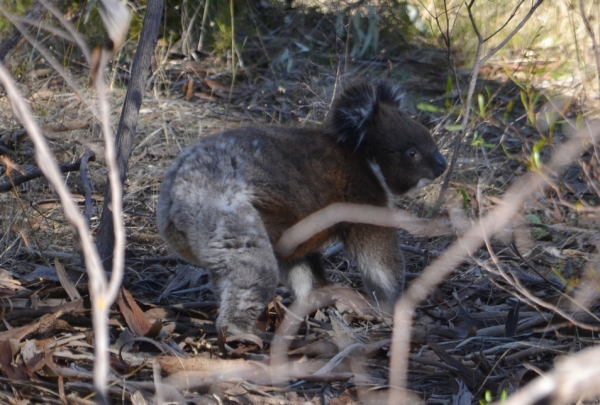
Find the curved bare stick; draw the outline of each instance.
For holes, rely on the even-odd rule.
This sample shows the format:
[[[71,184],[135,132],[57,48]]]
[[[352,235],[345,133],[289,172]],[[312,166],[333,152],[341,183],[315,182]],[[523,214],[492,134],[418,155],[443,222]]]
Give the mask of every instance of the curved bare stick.
[[[572,403],[582,399],[591,399],[600,396],[600,387],[597,382],[600,374],[600,348],[595,347],[586,349],[557,363],[556,369],[539,377],[501,403],[504,405],[523,405],[547,403],[556,404]]]
[[[111,201],[116,236],[113,271],[109,284],[106,277],[99,254],[84,219],[74,202],[71,193],[64,185],[55,160],[46,142],[38,125],[33,118],[31,111],[21,95],[7,70],[0,63],[0,79],[12,104],[14,113],[22,122],[35,145],[35,154],[38,165],[53,186],[62,203],[66,218],[76,230],[85,259],[90,283],[90,293],[92,300],[95,347],[94,385],[99,403],[108,404],[107,389],[107,382],[109,371],[108,328],[105,322],[110,306],[116,297],[122,278],[124,263],[124,229],[121,211],[122,185],[118,180],[119,172],[116,162],[115,146],[110,126],[110,111],[106,96],[106,87],[100,74],[96,76],[96,84],[99,95],[100,113],[105,139],[105,156],[107,163],[112,197]],[[127,32],[127,27],[115,27],[115,21],[123,21],[123,13],[127,22],[130,14],[124,5],[113,0],[101,0],[104,6],[103,21],[112,31],[108,33],[115,45],[123,42],[122,35]],[[118,34],[122,37],[114,36]]]
[[[71,36],[73,41],[78,45],[86,61],[90,66],[91,62],[91,54],[89,50],[86,42],[84,38],[70,22],[65,19],[63,14],[55,7],[52,2],[45,0],[38,0],[63,26]]]
[[[67,219],[73,226],[77,233],[89,265],[102,269],[100,263],[95,246],[89,233],[85,226],[85,221],[78,209],[69,190],[64,186],[62,177],[59,170],[55,159],[42,134],[40,127],[34,119],[32,112],[22,96],[10,74],[2,64],[0,64],[0,81],[4,87],[10,100],[14,112],[18,119],[22,122],[35,146],[35,156],[39,167],[52,185],[61,200],[62,205]]]
[[[60,198],[66,218],[75,229],[84,255],[90,281],[90,289],[94,300],[102,300],[98,293],[104,291],[107,282],[100,258],[84,219],[74,201],[71,193],[64,184],[63,180],[53,155],[42,134],[40,127],[34,119],[32,112],[17,88],[16,84],[4,66],[0,63],[0,82],[3,84],[16,116],[22,122],[35,146],[35,156],[39,167],[47,178]],[[95,381],[96,387],[100,394],[106,391],[106,387],[108,375],[108,329],[104,322],[104,318],[108,311],[109,302],[103,301],[101,302],[93,302],[94,312],[94,326],[96,345],[95,349],[97,358],[94,369],[95,380],[98,368],[99,383]],[[96,318],[96,307],[102,308],[102,317]],[[98,330],[104,330],[103,333],[96,334]],[[102,356],[107,357],[102,361]]]
[[[22,36],[19,30],[13,28],[9,35],[0,42],[0,62],[4,62],[9,53],[16,47]],[[46,14],[46,10],[37,2],[33,2],[30,9],[29,9],[25,18],[29,21],[36,22],[43,19]],[[27,28],[27,32],[35,32],[35,24],[30,24]],[[59,2],[56,0],[51,0],[55,3]]]
[[[291,370],[288,366],[287,352],[289,347],[289,341],[285,336],[292,336],[296,334],[305,316],[315,311],[320,308],[330,305],[343,297],[347,301],[356,298],[356,291],[348,288],[325,287],[312,292],[307,299],[300,301],[296,301],[290,306],[288,314],[278,329],[271,343],[271,378],[274,384],[286,382],[292,377]]]
[[[580,131],[575,137],[557,149],[551,160],[541,172],[531,172],[520,179],[510,188],[503,199],[503,204],[496,208],[473,226],[470,230],[424,270],[422,275],[414,281],[404,295],[395,306],[394,319],[394,328],[390,369],[390,388],[388,400],[390,404],[397,403],[402,394],[406,392],[406,378],[408,367],[408,355],[410,348],[410,335],[412,327],[412,315],[415,308],[440,283],[469,255],[473,253],[483,243],[484,237],[490,237],[502,230],[521,208],[524,202],[545,189],[547,185],[549,177],[554,176],[575,159],[590,142],[598,141],[600,137],[600,122],[589,125],[584,131]]]
[[[386,227],[402,228],[413,234],[424,235],[438,235],[450,233],[449,223],[440,220],[432,221],[416,217],[406,211],[368,205],[345,203],[335,203],[310,215],[284,232],[275,247],[275,252],[284,257],[291,256],[298,246],[314,235],[340,222],[362,223]]]
[[[121,285],[124,270],[125,236],[124,223],[122,213],[122,200],[123,186],[120,180],[120,172],[117,162],[115,140],[113,136],[110,121],[110,106],[106,96],[107,90],[102,73],[94,74],[94,70],[101,73],[112,54],[125,40],[131,17],[129,11],[125,5],[115,0],[100,0],[99,8],[103,24],[112,43],[110,49],[102,49],[99,63],[91,66],[91,75],[94,81],[98,94],[99,110],[105,143],[105,159],[107,164],[111,201],[110,208],[112,213],[115,241],[113,252],[113,261],[111,278],[107,281],[98,250],[94,250],[101,265],[97,268],[102,271],[102,276],[96,275],[97,280],[102,280],[102,284],[96,284],[90,275],[90,291],[92,298],[92,307],[94,319],[95,349],[96,363],[93,371],[94,383],[99,402],[109,404],[107,393],[107,378],[110,370],[109,361],[109,331],[105,321],[108,317],[110,306],[116,299]]]
[[[15,19],[14,19],[12,14],[8,13],[4,7],[0,6],[0,13],[14,25],[17,30],[21,32],[22,36],[41,54],[56,72],[58,72],[65,81],[81,100],[86,100],[84,92],[73,78],[56,58],[38,41],[36,41],[34,37],[28,33],[26,28]],[[95,112],[93,108],[91,112]]]

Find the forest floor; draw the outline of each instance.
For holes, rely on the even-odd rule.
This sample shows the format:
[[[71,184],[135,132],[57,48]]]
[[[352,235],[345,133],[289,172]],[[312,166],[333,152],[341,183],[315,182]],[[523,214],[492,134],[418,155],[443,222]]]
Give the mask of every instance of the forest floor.
[[[308,43],[336,64],[321,62],[298,45],[285,56],[240,69],[233,84],[226,60],[205,54],[198,62],[156,56],[150,89],[144,96],[125,188],[124,212],[127,234],[125,289],[111,312],[111,399],[116,403],[156,403],[158,397],[167,402],[197,404],[344,404],[377,402],[377,395],[387,390],[392,329],[391,314],[374,317],[361,311],[361,280],[343,251],[337,245],[325,252],[328,279],[341,295],[336,302],[305,317],[296,335],[287,337],[291,381],[273,384],[265,369],[272,356],[270,343],[251,336],[220,341],[214,323],[218,307],[207,272],[176,258],[156,233],[154,214],[163,173],[183,147],[208,134],[245,124],[320,125],[339,83],[359,76],[374,81],[387,76],[403,85],[407,93],[406,111],[431,129],[442,153],[450,160],[457,135],[458,109],[469,72],[452,72],[453,90],[447,91],[449,69],[442,49],[412,46],[377,58],[349,59],[324,53],[328,44]],[[591,147],[551,181],[550,187],[523,206],[520,224],[473,253],[418,308],[414,316],[408,379],[409,389],[427,404],[469,404],[511,393],[553,365],[556,359],[595,344],[600,321],[596,305],[582,312],[569,306],[598,255],[599,237],[600,167],[597,149]],[[87,280],[73,231],[65,219],[59,201],[42,176],[13,187],[9,184],[35,168],[32,143],[12,114],[8,98],[0,93],[0,148],[5,168],[0,175],[0,294],[3,306],[0,327],[0,402],[15,404],[39,403],[92,403],[93,337]],[[580,94],[563,94],[573,98],[560,112],[564,115],[549,129],[540,124],[548,94],[542,83],[552,79],[539,72],[536,83],[521,79],[542,63],[533,58],[489,63],[483,66],[473,109],[473,136],[463,139],[445,203],[435,214],[431,210],[440,191],[440,181],[404,201],[402,207],[420,216],[447,215],[456,206],[469,223],[497,207],[509,186],[540,162],[544,162],[572,135],[563,128],[591,111],[582,109]],[[31,62],[20,83],[61,166],[74,163],[89,149],[96,153],[87,170],[93,189],[92,231],[97,231],[106,178],[102,136],[88,108],[39,57]],[[401,231],[409,285],[427,265],[457,240],[455,235],[424,240]],[[289,291],[281,287],[258,325],[273,332],[282,322],[291,301]],[[115,128],[125,93],[119,68],[114,70],[111,98]],[[83,191],[79,173],[65,172],[65,180],[83,209]],[[294,32],[260,38],[269,47],[294,37]]]

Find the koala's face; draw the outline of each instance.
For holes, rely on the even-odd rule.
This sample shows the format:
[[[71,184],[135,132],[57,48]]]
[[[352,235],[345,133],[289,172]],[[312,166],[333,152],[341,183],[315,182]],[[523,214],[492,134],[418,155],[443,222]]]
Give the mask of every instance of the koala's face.
[[[393,105],[380,103],[372,119],[365,127],[365,134],[362,147],[372,169],[382,184],[394,195],[404,194],[429,184],[446,170],[446,160],[439,151],[432,137],[427,129]]]
[[[388,82],[384,81],[375,86],[362,82],[352,85],[344,90],[334,104],[327,123],[326,132],[336,137],[339,143],[348,147],[365,158],[368,164],[386,193],[389,204],[393,203],[396,196],[407,193],[428,184],[443,173],[446,167],[446,161],[439,151],[429,131],[401,110],[402,93],[398,87]]]

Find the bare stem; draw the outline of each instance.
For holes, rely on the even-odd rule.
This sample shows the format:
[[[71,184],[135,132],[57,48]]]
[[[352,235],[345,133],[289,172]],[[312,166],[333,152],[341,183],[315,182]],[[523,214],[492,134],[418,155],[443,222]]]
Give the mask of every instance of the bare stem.
[[[580,0],[579,3],[580,13],[588,34],[592,42],[592,48],[594,52],[597,72],[597,78],[599,87],[598,88],[600,93],[600,49],[597,42],[595,34],[591,25],[588,18],[584,8],[583,0]]]

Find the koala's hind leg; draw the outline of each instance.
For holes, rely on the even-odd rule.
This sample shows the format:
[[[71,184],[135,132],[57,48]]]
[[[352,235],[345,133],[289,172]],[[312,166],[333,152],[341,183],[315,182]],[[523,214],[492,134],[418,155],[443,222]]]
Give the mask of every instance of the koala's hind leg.
[[[165,237],[176,251],[186,254],[193,262],[209,271],[220,302],[220,310],[216,323],[218,330],[226,326],[229,334],[252,332],[255,321],[273,297],[278,283],[278,265],[269,239],[259,214],[250,203],[242,198],[235,199],[234,192],[215,193],[205,194],[204,209],[200,211],[191,199],[177,199],[169,209],[169,228],[178,231],[162,231]],[[183,235],[176,238],[172,235]]]
[[[355,262],[362,277],[365,290],[373,301],[385,311],[391,310],[394,303],[402,292],[404,281],[404,260],[400,250],[398,237],[396,229],[379,227],[367,225],[352,225],[348,231],[344,241],[346,249]]]
[[[280,269],[281,280],[287,287],[291,289],[295,300],[304,300],[314,290],[322,287],[327,284],[325,274],[325,270],[322,262],[322,258],[320,252],[313,252],[301,259],[290,261],[281,261],[279,265]]]

